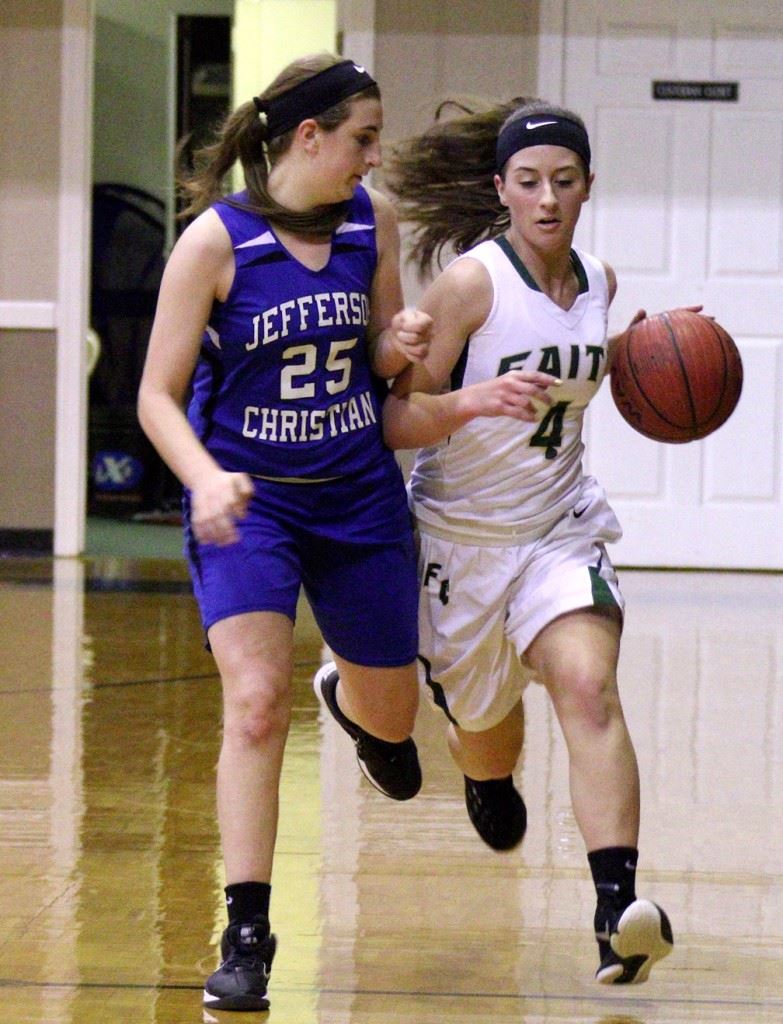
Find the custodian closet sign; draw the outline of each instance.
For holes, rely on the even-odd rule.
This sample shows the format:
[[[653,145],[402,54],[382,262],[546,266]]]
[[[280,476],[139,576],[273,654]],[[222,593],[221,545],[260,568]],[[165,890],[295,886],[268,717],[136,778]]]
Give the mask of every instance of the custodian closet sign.
[[[652,95],[655,100],[717,101],[732,102],[738,100],[739,92],[739,82],[680,81],[653,81],[652,86]]]

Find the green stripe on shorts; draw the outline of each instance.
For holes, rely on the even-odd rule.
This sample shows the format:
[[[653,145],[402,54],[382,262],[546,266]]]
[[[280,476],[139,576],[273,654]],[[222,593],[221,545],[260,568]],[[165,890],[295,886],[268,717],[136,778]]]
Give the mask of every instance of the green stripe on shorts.
[[[593,602],[594,606],[606,606],[619,607],[618,603],[607,582],[600,576],[599,569],[594,566],[589,566]]]

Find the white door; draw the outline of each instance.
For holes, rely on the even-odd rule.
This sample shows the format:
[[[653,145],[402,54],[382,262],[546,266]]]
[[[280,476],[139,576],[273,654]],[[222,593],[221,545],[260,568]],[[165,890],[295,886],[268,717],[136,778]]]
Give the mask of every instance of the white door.
[[[544,4],[540,86],[543,94],[583,114],[591,135],[596,183],[581,220],[576,242],[613,265],[620,285],[611,316],[611,329],[622,329],[638,307],[651,312],[700,302],[736,339],[743,357],[744,392],[731,419],[709,439],[684,445],[659,445],[633,432],[615,411],[607,383],[590,410],[586,433],[587,467],[606,487],[626,533],[612,555],[620,565],[783,569],[783,4],[778,2],[717,0],[571,0]],[[654,81],[737,83],[738,101],[653,100]]]

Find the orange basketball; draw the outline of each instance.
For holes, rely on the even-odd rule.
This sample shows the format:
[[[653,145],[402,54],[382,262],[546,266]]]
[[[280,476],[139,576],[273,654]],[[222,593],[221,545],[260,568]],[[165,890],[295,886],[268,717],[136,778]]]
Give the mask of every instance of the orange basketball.
[[[736,408],[742,389],[743,370],[739,351],[731,336],[714,320],[684,309],[675,309],[646,318],[631,326],[618,340],[611,367],[611,390],[615,404],[624,419],[635,429],[648,438],[667,443],[684,443],[706,437],[720,427]]]

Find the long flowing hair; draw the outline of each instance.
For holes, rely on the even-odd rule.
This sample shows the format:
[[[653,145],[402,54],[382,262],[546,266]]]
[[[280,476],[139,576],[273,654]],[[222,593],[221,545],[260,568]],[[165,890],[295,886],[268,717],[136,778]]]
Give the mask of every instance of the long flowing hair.
[[[581,122],[579,115],[541,99],[519,97],[507,102],[492,104],[452,97],[443,101],[438,108],[433,125],[421,134],[398,143],[394,148],[383,177],[384,186],[395,196],[399,220],[412,224],[408,258],[423,276],[434,266],[441,266],[445,249],[461,254],[485,239],[498,236],[509,227],[509,211],[500,203],[494,183],[496,143],[498,135],[505,125],[518,118],[541,114],[553,114]]]
[[[266,122],[252,99],[242,104],[225,119],[212,143],[195,152],[193,170],[178,167],[177,187],[184,204],[179,216],[189,218],[199,214],[219,199],[226,199],[227,177],[238,160],[242,166],[248,201],[228,200],[234,205],[253,210],[284,229],[301,234],[329,234],[343,221],[348,204],[344,202],[320,206],[305,212],[293,211],[276,202],[268,192],[269,171],[290,148],[296,129],[267,141]],[[328,53],[320,53],[301,58],[288,65],[259,95],[260,100],[271,99],[344,59]],[[324,131],[333,131],[351,116],[352,105],[358,100],[368,98],[380,99],[380,91],[375,84],[313,117]]]

